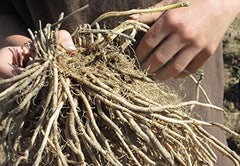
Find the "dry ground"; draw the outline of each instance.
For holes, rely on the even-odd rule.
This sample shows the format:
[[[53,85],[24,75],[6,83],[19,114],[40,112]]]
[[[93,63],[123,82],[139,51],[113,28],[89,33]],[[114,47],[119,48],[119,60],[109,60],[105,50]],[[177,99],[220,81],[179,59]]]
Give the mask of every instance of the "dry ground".
[[[240,80],[240,27],[240,15],[231,26],[228,31],[225,35],[223,42],[224,51],[225,71],[225,87],[224,106],[227,113],[227,118],[226,125],[237,132],[240,133]],[[228,136],[228,140],[229,146],[239,154],[240,154],[240,141],[239,139],[235,139],[230,136]]]

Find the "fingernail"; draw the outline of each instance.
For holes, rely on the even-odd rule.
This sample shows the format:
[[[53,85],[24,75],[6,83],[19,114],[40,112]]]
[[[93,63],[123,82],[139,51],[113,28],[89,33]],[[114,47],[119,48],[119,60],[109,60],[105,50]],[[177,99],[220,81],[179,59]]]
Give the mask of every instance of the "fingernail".
[[[134,14],[129,17],[132,19],[137,20],[140,16],[140,14]]]
[[[62,43],[62,46],[67,50],[75,51],[76,49],[75,45],[71,42],[64,42],[66,43]]]
[[[31,50],[25,47],[23,47],[23,53],[24,55],[28,55],[32,52],[29,51]]]

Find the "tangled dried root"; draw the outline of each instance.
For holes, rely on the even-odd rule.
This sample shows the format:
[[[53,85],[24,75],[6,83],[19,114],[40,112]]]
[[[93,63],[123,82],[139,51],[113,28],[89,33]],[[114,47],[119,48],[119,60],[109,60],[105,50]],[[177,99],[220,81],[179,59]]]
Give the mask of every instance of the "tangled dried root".
[[[182,103],[178,96],[169,90],[166,85],[154,82],[150,79],[137,67],[135,58],[129,57],[132,51],[129,47],[138,31],[147,31],[148,26],[136,21],[125,21],[113,30],[104,30],[99,28],[91,29],[89,25],[79,26],[74,35],[77,51],[73,56],[58,46],[58,27],[52,32],[50,24],[36,33],[31,33],[35,54],[29,64],[21,74],[12,78],[0,81],[0,85],[9,84],[12,85],[0,94],[1,113],[0,122],[5,122],[5,127],[1,132],[1,143],[4,147],[7,156],[5,164],[12,165],[28,164],[33,165],[86,165],[90,164],[99,165],[188,165],[213,165],[217,159],[213,149],[220,151],[224,155],[230,158],[238,166],[240,161],[239,156],[202,128],[213,124],[192,118],[185,112],[193,105],[219,109],[213,105],[201,103],[195,101]]]

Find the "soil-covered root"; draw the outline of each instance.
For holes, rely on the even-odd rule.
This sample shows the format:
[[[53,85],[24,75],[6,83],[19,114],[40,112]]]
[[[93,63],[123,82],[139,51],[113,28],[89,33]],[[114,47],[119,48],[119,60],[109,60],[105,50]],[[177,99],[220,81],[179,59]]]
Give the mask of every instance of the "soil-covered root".
[[[35,165],[86,165],[90,164],[99,165],[198,165],[214,165],[217,159],[213,149],[217,150],[232,160],[236,166],[240,164],[240,157],[205,130],[203,126],[212,126],[213,124],[192,118],[187,113],[192,105],[196,105],[221,110],[221,108],[196,101],[182,102],[175,93],[170,90],[166,85],[152,81],[145,73],[139,69],[136,58],[130,56],[134,51],[130,48],[138,31],[147,31],[148,26],[136,21],[125,21],[113,30],[100,29],[98,24],[94,30],[88,25],[80,25],[73,35],[78,50],[74,53],[67,52],[58,45],[58,25],[53,32],[50,24],[34,33],[30,33],[32,37],[32,44],[35,50],[34,55],[25,70],[18,76],[4,80],[0,80],[0,85],[11,84],[6,90],[0,93],[0,107],[1,113],[0,122],[5,123],[5,127],[1,131],[1,141],[6,153],[6,165],[19,165],[24,164]]]

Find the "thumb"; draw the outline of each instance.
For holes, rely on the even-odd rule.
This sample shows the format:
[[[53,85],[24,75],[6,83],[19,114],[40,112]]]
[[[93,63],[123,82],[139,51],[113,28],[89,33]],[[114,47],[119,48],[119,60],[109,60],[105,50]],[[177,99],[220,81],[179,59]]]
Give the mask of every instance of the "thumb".
[[[151,12],[153,13],[148,13],[134,14],[129,16],[129,19],[133,20],[137,20],[138,21],[146,24],[150,24],[156,21],[163,13],[164,12]],[[165,5],[166,5],[166,3],[162,1],[163,2],[158,3],[155,5],[148,8],[149,9],[161,7]]]
[[[65,30],[60,30],[59,33],[59,43],[62,47],[68,51],[75,51],[76,49],[75,45],[74,45],[73,41],[69,32]]]

